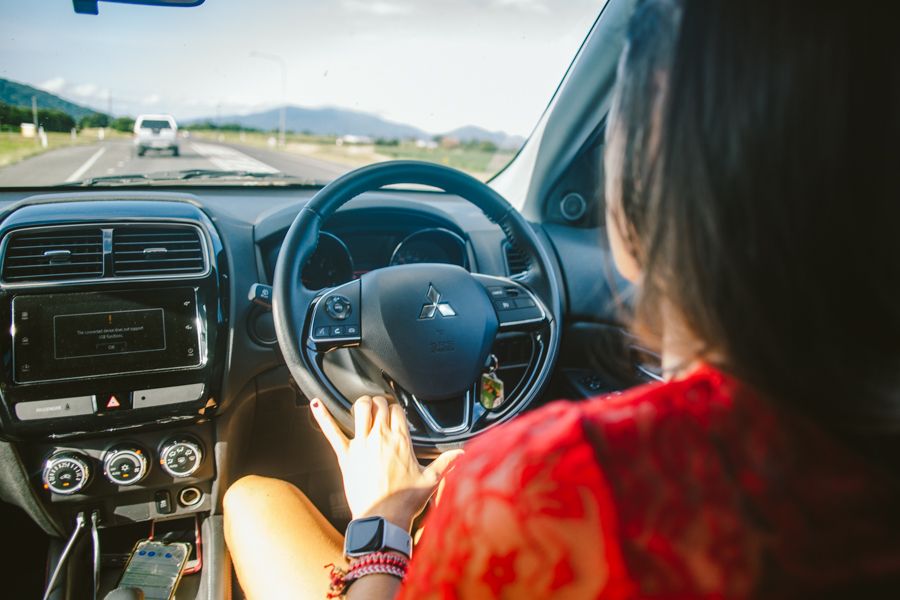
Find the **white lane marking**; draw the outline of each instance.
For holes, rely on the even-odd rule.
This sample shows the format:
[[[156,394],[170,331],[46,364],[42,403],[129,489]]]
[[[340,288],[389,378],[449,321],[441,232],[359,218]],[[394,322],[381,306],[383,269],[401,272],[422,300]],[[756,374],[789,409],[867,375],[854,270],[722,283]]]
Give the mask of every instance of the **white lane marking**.
[[[66,182],[73,182],[81,179],[83,175],[87,172],[106,151],[106,147],[102,147],[96,152],[84,163],[66,179]]]
[[[192,146],[195,151],[206,158],[217,168],[223,170],[232,170],[267,173],[278,173],[279,170],[233,148],[217,145],[193,142]]]

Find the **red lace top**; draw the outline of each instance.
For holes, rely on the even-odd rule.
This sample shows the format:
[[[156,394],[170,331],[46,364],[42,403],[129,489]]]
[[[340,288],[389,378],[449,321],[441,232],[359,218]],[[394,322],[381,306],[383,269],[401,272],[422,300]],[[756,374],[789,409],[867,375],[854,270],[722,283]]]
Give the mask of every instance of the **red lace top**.
[[[526,599],[713,598],[875,597],[900,580],[900,492],[896,483],[810,424],[784,415],[732,379],[705,366],[685,379],[638,388],[622,395],[579,403],[557,402],[476,439],[446,478],[445,486],[428,518],[400,596],[404,600],[499,598]]]

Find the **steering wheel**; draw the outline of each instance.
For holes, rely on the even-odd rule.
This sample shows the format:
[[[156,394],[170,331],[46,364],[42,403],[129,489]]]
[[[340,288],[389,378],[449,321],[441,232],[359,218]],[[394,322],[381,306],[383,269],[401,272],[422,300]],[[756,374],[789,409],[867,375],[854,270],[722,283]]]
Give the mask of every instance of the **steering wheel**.
[[[274,324],[281,352],[300,391],[308,398],[320,398],[345,430],[352,431],[352,401],[339,392],[323,368],[325,354],[339,348],[352,348],[358,358],[383,376],[385,393],[396,398],[405,408],[413,441],[419,450],[450,448],[514,416],[534,402],[548,382],[559,349],[561,294],[554,262],[525,218],[489,186],[455,169],[417,161],[393,161],[367,166],[351,172],[327,184],[302,208],[286,234],[276,265],[272,301]],[[391,266],[365,273],[358,279],[323,291],[304,288],[301,272],[316,248],[322,224],[343,205],[360,194],[394,184],[417,184],[441,189],[471,202],[503,230],[509,243],[527,258],[528,269],[514,278],[472,273],[456,265],[418,264]],[[497,389],[485,395],[484,386],[490,387],[508,372],[514,374],[512,389],[504,387],[502,401],[495,397]]]

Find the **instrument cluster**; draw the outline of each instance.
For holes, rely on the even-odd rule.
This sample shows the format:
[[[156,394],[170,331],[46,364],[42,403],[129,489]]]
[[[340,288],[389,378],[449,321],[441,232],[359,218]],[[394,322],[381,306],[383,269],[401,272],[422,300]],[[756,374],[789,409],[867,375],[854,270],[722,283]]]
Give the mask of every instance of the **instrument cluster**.
[[[432,227],[405,234],[393,232],[379,235],[359,231],[335,232],[321,231],[317,249],[302,272],[302,282],[307,289],[316,290],[333,287],[352,280],[371,270],[388,266],[427,263],[452,264],[468,269],[469,263],[466,242],[460,235],[448,229],[437,227]],[[269,258],[269,270],[273,273],[279,247],[275,247]]]

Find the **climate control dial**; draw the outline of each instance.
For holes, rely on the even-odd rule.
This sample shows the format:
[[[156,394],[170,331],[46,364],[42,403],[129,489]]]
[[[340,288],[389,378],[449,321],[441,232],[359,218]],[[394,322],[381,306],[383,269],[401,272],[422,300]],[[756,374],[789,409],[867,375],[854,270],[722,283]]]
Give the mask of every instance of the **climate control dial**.
[[[144,452],[139,448],[128,446],[117,446],[106,452],[104,459],[104,474],[109,481],[120,486],[128,486],[137,484],[147,476],[149,464]]]
[[[73,452],[60,452],[50,457],[45,463],[43,471],[43,481],[46,489],[60,495],[71,495],[80,491],[88,484],[91,473],[87,459]]]
[[[160,452],[160,464],[164,471],[175,478],[181,478],[188,477],[197,471],[201,465],[203,455],[201,445],[191,438],[176,438],[166,442]]]

